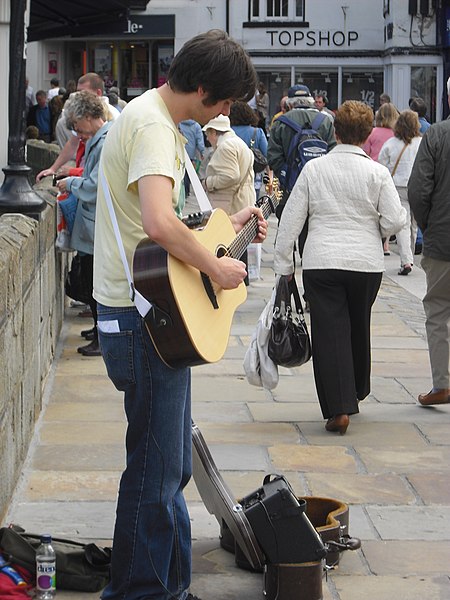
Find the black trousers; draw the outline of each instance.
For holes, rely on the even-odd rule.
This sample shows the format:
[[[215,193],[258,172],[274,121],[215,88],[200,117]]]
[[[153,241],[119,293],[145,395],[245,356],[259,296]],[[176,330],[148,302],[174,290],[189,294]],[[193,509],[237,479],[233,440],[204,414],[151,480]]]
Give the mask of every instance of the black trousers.
[[[83,285],[86,292],[87,303],[91,310],[94,322],[94,338],[97,339],[97,301],[92,297],[93,285],[93,255],[86,254],[80,255],[81,271],[81,276],[83,281]]]
[[[381,284],[382,273],[369,273],[330,269],[324,270],[303,270],[303,281],[306,295],[310,304],[311,330],[314,376],[316,388],[324,419],[340,414],[353,414],[359,412],[358,401],[364,399],[370,391],[371,355],[370,332],[371,309]]]

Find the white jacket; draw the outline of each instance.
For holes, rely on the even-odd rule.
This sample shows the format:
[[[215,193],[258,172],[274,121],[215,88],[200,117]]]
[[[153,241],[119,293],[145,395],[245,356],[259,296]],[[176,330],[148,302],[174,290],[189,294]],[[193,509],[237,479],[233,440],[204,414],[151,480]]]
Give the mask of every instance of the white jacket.
[[[279,226],[275,250],[274,263],[275,273],[287,275],[293,272],[293,246],[307,218],[309,229],[302,259],[302,269],[337,269],[364,272],[384,272],[384,259],[381,239],[399,231],[406,221],[406,212],[402,205],[388,169],[374,161],[358,146],[339,144],[326,155],[308,162],[302,171],[285,206]]]
[[[395,185],[399,187],[406,187],[409,179],[418,149],[422,139],[422,135],[413,138],[410,144],[408,144],[401,157],[393,177]],[[404,142],[396,137],[392,137],[383,144],[378,157],[378,162],[384,165],[388,168],[391,174],[399,156],[405,146]]]

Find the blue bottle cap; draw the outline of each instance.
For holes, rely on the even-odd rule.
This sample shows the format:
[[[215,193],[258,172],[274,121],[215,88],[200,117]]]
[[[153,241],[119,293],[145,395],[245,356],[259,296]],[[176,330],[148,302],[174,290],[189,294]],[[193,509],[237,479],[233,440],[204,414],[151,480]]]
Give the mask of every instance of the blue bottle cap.
[[[42,534],[40,540],[41,538],[41,543],[50,543],[52,542],[52,538],[50,534]]]

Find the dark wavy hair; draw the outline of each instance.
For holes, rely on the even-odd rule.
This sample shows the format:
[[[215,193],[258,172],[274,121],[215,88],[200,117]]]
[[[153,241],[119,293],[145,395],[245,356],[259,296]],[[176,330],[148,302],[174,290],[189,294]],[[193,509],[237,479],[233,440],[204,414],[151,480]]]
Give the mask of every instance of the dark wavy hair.
[[[250,107],[246,102],[236,101],[231,105],[230,112],[230,121],[231,125],[249,125],[255,127],[259,124],[259,120],[256,114]]]
[[[353,100],[347,100],[338,109],[335,114],[334,124],[336,135],[342,143],[346,144],[361,145],[365,141],[372,131],[374,115],[372,109],[366,104],[362,102]]]
[[[200,86],[208,95],[204,101],[205,105],[210,106],[222,100],[231,99],[248,101],[254,96],[257,85],[257,76],[250,57],[238,43],[230,38],[223,30],[210,30],[187,41],[173,59],[168,74],[168,83],[172,90],[183,93],[196,92]]]

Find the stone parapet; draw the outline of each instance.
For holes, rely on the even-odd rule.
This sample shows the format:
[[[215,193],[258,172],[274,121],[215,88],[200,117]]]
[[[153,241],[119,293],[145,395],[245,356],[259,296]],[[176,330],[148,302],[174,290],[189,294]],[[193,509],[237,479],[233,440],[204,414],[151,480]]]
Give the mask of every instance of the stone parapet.
[[[26,147],[26,160],[27,164],[32,170],[30,175],[31,183],[34,183],[36,175],[41,171],[50,167],[54,163],[60,152],[60,148],[57,144],[51,143],[51,144],[44,142],[41,140],[27,140]]]
[[[52,364],[64,314],[64,279],[67,266],[67,255],[61,255],[55,251],[56,214],[54,196],[40,186],[49,206],[42,212],[39,222],[22,214],[6,214],[0,217],[0,365],[0,455],[0,516],[4,514],[18,479],[33,434],[35,422],[41,411],[44,385]]]

